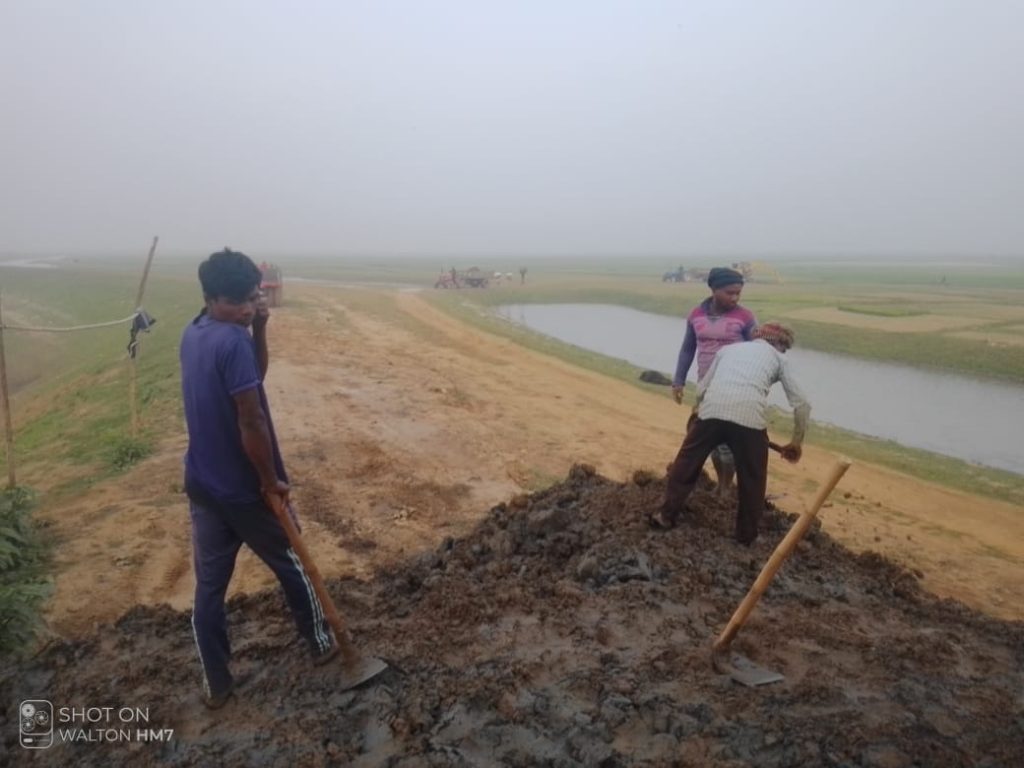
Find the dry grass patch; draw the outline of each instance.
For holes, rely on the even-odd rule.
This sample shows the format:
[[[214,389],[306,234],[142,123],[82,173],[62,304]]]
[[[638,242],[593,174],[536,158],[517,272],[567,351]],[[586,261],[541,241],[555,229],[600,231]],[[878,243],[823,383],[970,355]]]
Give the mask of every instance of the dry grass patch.
[[[897,333],[923,333],[977,326],[987,323],[985,319],[959,316],[946,316],[929,314],[898,317],[890,317],[845,311],[836,308],[820,307],[795,310],[785,314],[789,318]]]

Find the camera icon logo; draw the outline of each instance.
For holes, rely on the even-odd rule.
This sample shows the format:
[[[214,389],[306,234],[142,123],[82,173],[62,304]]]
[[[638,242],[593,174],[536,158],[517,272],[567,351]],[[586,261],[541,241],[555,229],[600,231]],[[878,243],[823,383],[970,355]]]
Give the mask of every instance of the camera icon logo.
[[[41,749],[50,747],[53,743],[53,708],[51,702],[44,700],[24,700],[19,707],[19,739],[22,747],[30,749]]]

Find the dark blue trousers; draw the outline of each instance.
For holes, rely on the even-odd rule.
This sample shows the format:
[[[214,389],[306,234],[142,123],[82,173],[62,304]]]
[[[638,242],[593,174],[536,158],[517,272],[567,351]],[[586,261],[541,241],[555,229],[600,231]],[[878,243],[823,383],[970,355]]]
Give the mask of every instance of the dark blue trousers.
[[[222,694],[231,687],[233,681],[229,668],[230,650],[225,609],[225,596],[234,569],[237,553],[243,543],[256,553],[278,578],[300,634],[307,640],[314,656],[327,651],[333,643],[333,637],[311,582],[289,542],[286,533],[270,509],[262,501],[239,505],[224,504],[190,493],[190,510],[196,586],[192,622],[195,640],[202,665],[205,692],[211,696]]]

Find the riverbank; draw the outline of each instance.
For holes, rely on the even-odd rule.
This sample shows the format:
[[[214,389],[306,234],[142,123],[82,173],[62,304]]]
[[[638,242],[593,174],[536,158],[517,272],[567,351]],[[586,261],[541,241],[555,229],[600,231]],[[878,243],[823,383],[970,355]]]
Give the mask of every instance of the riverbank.
[[[920,369],[902,364],[884,363],[804,349],[798,335],[796,347],[785,356],[812,405],[815,421],[918,449],[1017,474],[1024,482],[1024,456],[1020,451],[1020,435],[1024,434],[1024,386]],[[671,376],[676,367],[682,332],[680,319],[613,305],[591,304],[518,304],[498,306],[494,311],[503,319],[580,348]],[[781,388],[773,388],[768,403],[789,411]],[[695,382],[696,366],[690,366],[689,379]],[[974,404],[969,410],[962,407],[965,402]]]
[[[883,465],[927,482],[935,482],[954,489],[1024,506],[1024,477],[1008,471],[986,467],[828,425],[815,424],[808,440],[831,450],[848,454],[853,458]],[[464,299],[465,293],[424,293],[425,298],[453,317],[492,333],[506,337],[528,348],[552,355],[571,363],[618,379],[642,390],[658,392],[662,389],[639,381],[640,368],[621,360],[596,353],[532,331],[494,315],[490,305]],[[774,411],[771,428],[783,431],[789,428],[790,418]],[[693,403],[693,384],[687,386],[686,403]]]
[[[784,320],[795,328],[805,348],[873,360],[900,363],[933,370],[955,372],[999,381],[1018,382],[1024,380],[1024,289],[942,291],[933,287],[899,288],[872,285],[807,282],[779,284],[748,283],[741,301],[761,319]],[[709,294],[703,283],[655,284],[650,278],[544,275],[529,285],[484,291],[464,291],[470,301],[489,307],[509,303],[574,303],[613,304],[680,319]]]

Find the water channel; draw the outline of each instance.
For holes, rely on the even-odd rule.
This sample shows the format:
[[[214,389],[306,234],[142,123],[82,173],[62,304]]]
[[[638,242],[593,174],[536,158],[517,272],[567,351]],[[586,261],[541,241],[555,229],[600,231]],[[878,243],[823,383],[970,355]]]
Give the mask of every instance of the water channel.
[[[1024,475],[1024,387],[904,366],[802,349],[798,347],[787,353],[797,380],[813,405],[812,419],[905,445]],[[622,306],[591,304],[531,304],[499,306],[498,316],[576,346],[672,375],[685,328],[684,319],[646,313]],[[773,387],[771,403],[785,407],[786,402],[780,386]],[[697,371],[695,362],[690,371],[691,381]]]

